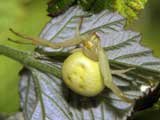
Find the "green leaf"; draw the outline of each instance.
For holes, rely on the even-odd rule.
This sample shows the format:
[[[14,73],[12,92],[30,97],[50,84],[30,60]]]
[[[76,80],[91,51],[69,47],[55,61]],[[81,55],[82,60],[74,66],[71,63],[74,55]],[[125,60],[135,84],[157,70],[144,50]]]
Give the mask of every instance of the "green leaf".
[[[118,69],[135,68],[135,69],[123,75],[113,76],[114,82],[124,91],[127,96],[132,98],[137,99],[136,104],[129,104],[123,101],[113,94],[110,90],[106,88],[102,93],[95,97],[91,98],[87,98],[79,96],[71,91],[64,85],[61,77],[56,75],[56,73],[46,73],[41,71],[28,66],[28,70],[23,72],[22,79],[20,84],[21,98],[21,102],[24,114],[26,119],[31,120],[56,120],[108,120],[126,120],[135,111],[144,108],[145,104],[147,108],[146,102],[149,99],[152,105],[151,94],[160,86],[159,82],[160,78],[160,59],[153,57],[150,49],[143,47],[139,44],[141,38],[141,34],[128,30],[128,31],[124,29],[125,19],[121,16],[116,13],[113,13],[107,10],[103,11],[98,14],[92,14],[85,12],[78,7],[72,7],[67,11],[63,14],[59,16],[54,18],[46,25],[45,29],[41,32],[41,37],[47,40],[58,42],[74,37],[76,32],[76,28],[81,18],[83,17],[83,21],[80,32],[81,35],[93,32],[96,32],[99,36],[101,40],[101,44],[109,55],[110,63],[112,69]],[[41,61],[45,64],[52,66],[57,66],[59,69],[59,73],[61,70],[61,61],[54,61],[54,56],[51,61],[49,58]],[[61,49],[56,50],[46,47],[39,47],[42,51],[47,52],[60,52],[67,51],[71,48]]]

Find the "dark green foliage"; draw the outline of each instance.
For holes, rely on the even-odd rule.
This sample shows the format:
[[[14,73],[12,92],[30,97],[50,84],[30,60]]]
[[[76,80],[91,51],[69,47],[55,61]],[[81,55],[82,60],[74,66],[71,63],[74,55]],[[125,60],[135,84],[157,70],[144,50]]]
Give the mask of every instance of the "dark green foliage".
[[[93,11],[95,12],[99,12],[105,9],[106,7],[107,5],[108,7],[109,0],[96,0],[94,3],[93,7],[92,8]]]
[[[77,0],[51,0],[48,4],[48,11],[50,16],[56,16],[58,14],[63,12],[64,11],[76,1]]]
[[[135,18],[136,19],[139,13],[139,11],[143,10],[147,1],[147,0],[114,0],[52,0],[50,1],[48,9],[49,15],[53,16],[58,15],[58,14],[63,12],[72,5],[76,5],[77,4],[81,6],[84,10],[89,11],[95,13],[97,13],[105,9],[114,10],[118,12],[122,15],[128,19],[128,23],[132,22]]]
[[[63,12],[72,5],[77,4],[78,4],[85,10],[90,11],[96,13],[101,11],[105,9],[106,8],[110,7],[111,9],[111,1],[113,0],[51,0],[48,4],[48,11],[50,16],[54,16],[58,15],[58,14]]]
[[[89,10],[93,7],[91,6],[94,6],[95,2],[95,0],[78,0],[78,2],[82,7],[83,5],[83,9],[85,10]]]
[[[110,0],[89,0],[86,2],[83,1],[85,0],[79,0],[79,4],[82,6],[84,10],[88,10],[93,12],[96,13],[101,11],[104,10],[104,9],[109,7]]]

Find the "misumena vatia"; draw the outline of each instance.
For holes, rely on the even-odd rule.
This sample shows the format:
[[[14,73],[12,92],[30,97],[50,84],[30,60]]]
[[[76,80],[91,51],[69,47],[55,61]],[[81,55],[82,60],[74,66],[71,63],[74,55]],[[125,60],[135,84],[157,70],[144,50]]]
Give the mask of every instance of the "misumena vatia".
[[[40,39],[42,38],[37,38],[30,36],[18,33],[10,29],[11,32],[20,37],[27,39],[32,40],[32,44],[41,45],[48,47],[54,48],[54,49],[58,48],[62,48],[81,44],[82,46],[81,48],[77,48],[71,51],[74,53],[66,59],[62,67],[62,74],[64,81],[68,87],[78,94],[89,97],[91,96],[95,96],[99,93],[105,88],[103,87],[107,87],[112,90],[114,94],[115,94],[123,100],[123,101],[131,103],[135,101],[131,99],[125,96],[125,95],[115,84],[112,79],[112,74],[121,74],[129,71],[131,69],[112,71],[110,70],[109,61],[106,54],[100,44],[100,39],[96,33],[93,33],[84,35],[76,34],[76,36],[72,38],[74,39],[66,40],[65,42],[53,43],[46,40]]]

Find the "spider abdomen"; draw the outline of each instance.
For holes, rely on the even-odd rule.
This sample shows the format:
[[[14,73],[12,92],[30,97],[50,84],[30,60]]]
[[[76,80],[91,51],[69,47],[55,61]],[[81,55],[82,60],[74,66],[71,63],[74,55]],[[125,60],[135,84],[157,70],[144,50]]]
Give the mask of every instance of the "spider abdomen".
[[[76,52],[71,55],[65,60],[63,65],[62,68],[62,73],[63,79],[66,85],[73,91],[81,95],[89,97],[94,96],[101,92],[104,88],[104,85],[103,80],[102,80],[100,71],[98,62],[94,61],[87,57],[81,52]]]

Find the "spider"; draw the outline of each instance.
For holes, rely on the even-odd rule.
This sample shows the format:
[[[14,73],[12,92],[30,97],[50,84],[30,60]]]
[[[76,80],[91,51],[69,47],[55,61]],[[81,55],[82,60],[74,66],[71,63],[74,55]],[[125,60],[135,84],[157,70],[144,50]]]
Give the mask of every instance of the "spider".
[[[112,92],[124,101],[129,103],[133,103],[135,101],[134,100],[127,97],[116,85],[113,81],[112,76],[112,74],[122,74],[131,70],[133,68],[131,68],[124,70],[112,70],[110,69],[108,57],[101,46],[100,42],[100,38],[95,32],[83,35],[80,35],[79,31],[80,31],[81,26],[82,22],[81,21],[77,28],[76,33],[76,35],[71,39],[63,41],[65,42],[54,43],[43,39],[30,36],[16,32],[12,29],[10,29],[11,32],[16,35],[25,39],[28,39],[32,41],[32,44],[36,45],[40,45],[48,47],[55,49],[68,47],[77,45],[81,45],[81,47],[71,50],[71,55],[65,60],[63,65],[62,68],[62,73],[63,79],[67,86],[73,91],[81,95],[89,97],[95,96],[101,92],[104,88],[105,87],[109,88]],[[92,65],[91,69],[86,67],[90,65],[91,67]],[[77,62],[81,63],[82,64],[77,64]],[[93,76],[94,77],[89,77],[89,76]],[[89,72],[92,71],[94,72]]]

